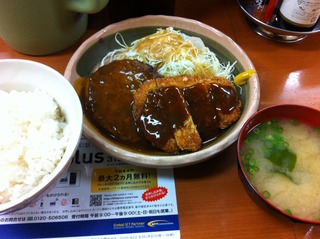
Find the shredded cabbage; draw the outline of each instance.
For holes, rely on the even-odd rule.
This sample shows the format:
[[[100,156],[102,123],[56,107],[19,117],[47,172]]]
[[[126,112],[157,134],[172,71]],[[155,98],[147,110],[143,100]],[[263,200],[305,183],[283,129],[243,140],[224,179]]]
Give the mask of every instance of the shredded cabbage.
[[[102,60],[101,65],[105,65],[107,63],[115,60],[128,59],[138,60],[154,67],[158,72],[164,76],[172,76],[184,74],[195,74],[204,77],[209,77],[218,76],[230,79],[233,77],[232,72],[235,63],[231,64],[229,62],[225,63],[221,63],[214,53],[207,47],[206,47],[201,39],[197,37],[189,36],[176,30],[171,27],[164,29],[158,29],[156,33],[134,41],[128,46],[120,33],[116,33],[115,40],[122,48],[109,52]]]

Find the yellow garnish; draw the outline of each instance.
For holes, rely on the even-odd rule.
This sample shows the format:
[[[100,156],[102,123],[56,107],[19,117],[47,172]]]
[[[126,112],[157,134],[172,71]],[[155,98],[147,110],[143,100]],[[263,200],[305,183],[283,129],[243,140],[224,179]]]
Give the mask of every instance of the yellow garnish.
[[[256,73],[256,70],[252,69],[248,69],[250,70],[247,70],[243,72],[238,74],[234,79],[234,83],[237,85],[242,85],[246,84],[249,79],[250,79],[252,75]]]

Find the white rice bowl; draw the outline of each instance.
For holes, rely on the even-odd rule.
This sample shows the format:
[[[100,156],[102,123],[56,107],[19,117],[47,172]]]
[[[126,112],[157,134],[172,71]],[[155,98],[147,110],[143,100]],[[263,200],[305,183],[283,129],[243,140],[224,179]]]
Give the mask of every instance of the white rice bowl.
[[[4,203],[18,198],[30,191],[40,183],[42,179],[51,173],[60,161],[64,153],[68,143],[69,133],[69,128],[62,113],[58,105],[53,98],[45,92],[39,90],[33,91],[14,91],[6,92],[0,90],[0,102],[7,102],[1,105],[0,110],[0,131],[5,137],[0,137],[0,173],[1,177],[0,182],[0,203]]]
[[[70,83],[59,73],[49,67],[36,62],[24,60],[0,60],[0,99],[1,103],[0,112],[0,129],[2,133],[0,140],[0,214],[7,213],[21,209],[36,201],[49,191],[67,170],[77,147],[82,134],[82,111],[81,104],[77,95]]]

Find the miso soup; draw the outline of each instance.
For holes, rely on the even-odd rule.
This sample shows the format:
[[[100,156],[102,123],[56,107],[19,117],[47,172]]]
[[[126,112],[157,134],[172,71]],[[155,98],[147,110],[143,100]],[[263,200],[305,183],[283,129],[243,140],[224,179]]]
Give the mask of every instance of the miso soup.
[[[272,120],[259,125],[249,132],[245,140],[241,149],[241,158],[245,170],[254,187],[268,200],[279,209],[299,218],[316,221],[320,221],[320,129],[292,120]]]

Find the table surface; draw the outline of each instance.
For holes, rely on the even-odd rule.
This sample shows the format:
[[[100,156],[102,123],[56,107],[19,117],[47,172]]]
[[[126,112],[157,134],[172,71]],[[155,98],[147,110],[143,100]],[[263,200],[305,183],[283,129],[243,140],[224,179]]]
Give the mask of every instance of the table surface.
[[[263,210],[253,202],[244,189],[238,176],[236,160],[236,145],[234,144],[221,154],[202,163],[196,165],[175,169],[175,178],[181,234],[181,238],[185,239],[190,238],[194,239],[207,238],[255,238],[268,238],[299,239],[320,238],[320,228],[316,226],[293,223],[281,220]],[[175,15],[198,20],[221,31],[230,37],[245,51],[256,67],[261,85],[261,96],[260,109],[279,103],[298,103],[320,109],[319,93],[320,89],[319,77],[320,73],[320,34],[314,34],[297,43],[291,44],[278,43],[261,37],[251,30],[245,17],[238,6],[236,0],[199,0],[195,1],[189,0],[176,0]],[[83,41],[100,29],[89,25],[88,30],[78,42],[68,49],[52,55],[39,57],[23,55],[12,50],[0,38],[0,59],[19,58],[33,60],[46,64],[63,74],[66,66],[72,54]]]

